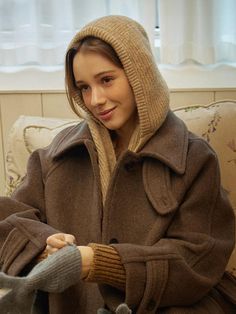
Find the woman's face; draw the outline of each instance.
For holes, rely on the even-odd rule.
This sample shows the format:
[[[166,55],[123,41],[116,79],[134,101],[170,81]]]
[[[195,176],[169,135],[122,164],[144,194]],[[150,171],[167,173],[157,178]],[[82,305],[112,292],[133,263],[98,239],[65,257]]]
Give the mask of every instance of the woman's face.
[[[73,70],[76,83],[77,86],[81,92],[85,104],[88,109],[104,126],[110,130],[115,130],[119,135],[119,131],[123,135],[131,135],[137,120],[137,110],[133,92],[123,69],[118,67],[108,59],[101,55],[93,52],[78,52],[75,56],[73,62]]]

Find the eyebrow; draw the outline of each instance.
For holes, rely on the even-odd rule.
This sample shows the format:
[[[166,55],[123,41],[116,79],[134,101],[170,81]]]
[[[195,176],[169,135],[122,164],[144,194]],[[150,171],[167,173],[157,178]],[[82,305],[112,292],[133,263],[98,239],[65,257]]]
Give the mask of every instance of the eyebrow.
[[[115,73],[114,72],[116,71],[114,70],[105,70],[107,71],[103,71],[98,73],[93,77],[97,78],[105,74]],[[77,83],[75,84],[80,84],[85,82],[81,80],[79,80],[75,82]]]

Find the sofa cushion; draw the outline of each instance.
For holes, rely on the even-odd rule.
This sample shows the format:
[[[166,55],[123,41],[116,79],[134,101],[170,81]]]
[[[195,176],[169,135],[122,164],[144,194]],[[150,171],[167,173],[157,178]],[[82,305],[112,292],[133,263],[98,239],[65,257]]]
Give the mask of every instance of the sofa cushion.
[[[16,121],[13,125],[11,129],[9,134],[7,143],[6,164],[6,195],[10,195],[19,184],[24,176],[26,172],[27,162],[30,155],[34,150],[48,146],[51,142],[54,137],[63,129],[72,125],[76,124],[80,121],[79,118],[77,120],[67,119],[47,118],[35,116],[25,116],[21,115]]]
[[[213,148],[216,152],[219,159],[223,186],[227,192],[233,207],[236,212],[236,191],[235,187],[236,183],[236,101],[219,101],[206,106],[183,107],[175,110],[175,114],[181,118],[192,132],[204,138]]]
[[[236,101],[226,100],[224,101],[218,101],[205,106],[199,105],[200,106],[185,107],[179,108],[175,110],[176,115],[180,117],[184,121],[190,131],[204,138],[213,148],[216,152],[219,159],[222,184],[227,193],[236,215]],[[236,250],[235,248],[228,265],[228,270],[236,276]]]

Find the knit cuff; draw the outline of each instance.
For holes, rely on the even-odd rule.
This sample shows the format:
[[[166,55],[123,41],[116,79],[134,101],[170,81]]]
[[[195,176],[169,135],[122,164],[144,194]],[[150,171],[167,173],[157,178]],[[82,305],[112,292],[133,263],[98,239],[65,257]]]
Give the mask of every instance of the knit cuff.
[[[28,288],[31,288],[31,290],[42,290],[47,292],[58,293],[63,291],[69,287],[76,284],[80,280],[81,266],[81,255],[76,245],[72,244],[68,244],[68,245],[60,249],[56,252],[49,256],[41,262],[36,265],[32,270],[27,277],[27,282]]]
[[[88,275],[85,279],[85,281],[95,282],[99,283],[108,284],[119,289],[120,290],[125,291],[125,283],[126,279],[124,266],[122,265],[120,257],[118,253],[113,247],[106,245],[91,243],[88,245],[92,248],[94,252],[94,258]]]

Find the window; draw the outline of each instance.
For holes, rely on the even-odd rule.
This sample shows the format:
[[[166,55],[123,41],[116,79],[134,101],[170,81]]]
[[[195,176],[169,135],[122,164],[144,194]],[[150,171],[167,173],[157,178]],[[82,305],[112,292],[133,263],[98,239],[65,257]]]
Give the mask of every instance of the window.
[[[0,81],[1,89],[14,89],[15,76],[20,70],[24,71],[24,77],[29,74],[29,78],[27,82],[17,79],[17,89],[37,89],[37,83],[41,81],[40,88],[59,89],[64,89],[64,72],[63,68],[65,52],[70,41],[76,32],[85,24],[98,17],[111,14],[123,14],[139,21],[145,28],[149,36],[153,51],[160,68],[170,87],[174,88],[192,86],[205,87],[214,85],[217,76],[217,86],[236,86],[236,72],[236,0],[111,0],[0,0]],[[206,80],[202,79],[205,71],[208,75]],[[192,65],[193,73],[189,71],[188,65]],[[35,80],[35,68],[37,72],[37,82]],[[182,74],[186,69],[186,80]],[[55,76],[47,74],[55,72]],[[215,74],[215,69],[221,70]]]
[[[58,66],[63,65],[65,52],[70,41],[76,32],[84,25],[90,21],[101,16],[112,14],[117,14],[126,15],[141,22],[146,28],[148,32],[153,33],[155,19],[154,15],[156,2],[155,0],[95,0],[4,0],[0,0],[0,66],[4,67],[40,65],[41,66]],[[153,38],[153,34],[149,35]]]
[[[161,63],[170,64],[176,64],[187,63],[191,61],[200,64],[206,65],[222,63],[236,63],[236,0],[227,0],[223,1],[219,0],[159,0],[158,4],[160,28],[160,47]]]

